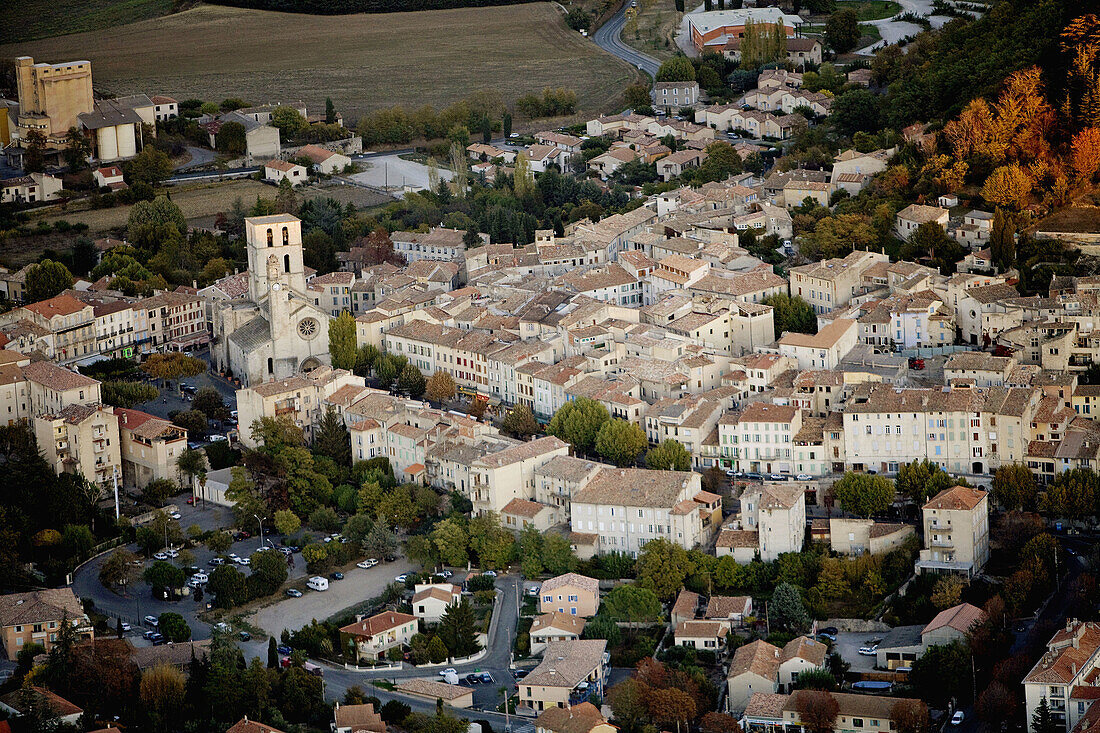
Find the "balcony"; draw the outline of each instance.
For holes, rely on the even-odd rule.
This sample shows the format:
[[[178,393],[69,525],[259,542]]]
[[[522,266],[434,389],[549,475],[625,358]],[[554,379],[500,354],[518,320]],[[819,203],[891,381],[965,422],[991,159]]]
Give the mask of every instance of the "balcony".
[[[929,543],[931,547],[944,548],[953,548],[955,543],[949,538],[933,538]]]

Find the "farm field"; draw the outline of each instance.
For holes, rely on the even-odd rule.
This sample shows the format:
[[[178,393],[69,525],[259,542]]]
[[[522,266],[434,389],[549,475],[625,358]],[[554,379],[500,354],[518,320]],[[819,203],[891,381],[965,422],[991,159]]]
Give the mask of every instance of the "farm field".
[[[482,89],[497,90],[506,102],[548,86],[575,88],[582,112],[610,111],[623,88],[638,77],[638,72],[563,25],[560,12],[548,2],[522,5],[403,13],[314,16],[211,6],[113,28],[109,34],[81,33],[0,47],[0,57],[31,55],[41,61],[91,60],[96,88],[118,94],[141,93],[217,101],[236,96],[253,103],[303,100],[310,109],[323,109],[325,97],[331,97],[349,125],[368,110],[400,104],[412,107],[428,104],[442,106]]]
[[[72,33],[101,30],[167,14],[173,5],[172,0],[49,0],[13,0],[0,3],[0,43],[20,42]]]

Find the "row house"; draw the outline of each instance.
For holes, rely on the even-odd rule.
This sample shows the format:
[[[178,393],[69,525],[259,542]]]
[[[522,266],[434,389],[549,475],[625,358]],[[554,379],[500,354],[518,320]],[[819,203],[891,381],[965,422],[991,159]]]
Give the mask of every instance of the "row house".
[[[332,272],[324,275],[316,276],[307,284],[308,294],[313,297],[314,305],[335,317],[345,312],[352,312],[351,290],[357,280],[355,274],[350,272]]]
[[[645,415],[644,427],[649,443],[656,445],[668,440],[672,440],[684,446],[692,456],[696,468],[701,467],[702,444],[716,428],[723,413],[730,408],[735,389],[728,387],[723,387],[710,392],[673,399],[659,400],[650,406]]]
[[[180,351],[197,347],[210,341],[209,330],[207,326],[205,302],[199,296],[180,292],[163,292],[133,304],[134,315],[135,343],[142,345],[143,351],[157,351],[166,348]]]
[[[822,314],[844,307],[862,290],[863,273],[877,263],[889,263],[888,255],[880,253],[856,250],[845,257],[825,260],[807,265],[791,268],[790,293],[806,300],[813,308],[815,313]]]
[[[473,504],[473,515],[478,516],[491,512],[500,513],[508,503],[514,499],[534,500],[535,494],[535,470],[555,457],[569,455],[570,445],[553,436],[548,436],[508,447],[502,450],[477,457],[470,465],[470,484],[467,494]]]
[[[118,419],[118,429],[121,448],[122,478],[125,485],[141,489],[154,480],[165,480],[178,481],[180,472],[177,465],[180,454],[187,448],[188,431],[168,421],[138,410],[115,407],[114,412]]]
[[[792,474],[794,461],[793,442],[802,427],[802,411],[791,405],[777,405],[764,402],[752,402],[742,412],[725,414],[718,422],[718,436],[721,453],[737,470],[758,473],[775,473]]]
[[[390,328],[383,336],[385,351],[404,356],[428,377],[438,371],[445,371],[453,377],[460,391],[471,396],[479,394],[487,395],[489,391],[489,379],[488,360],[490,355],[514,339],[502,340],[502,336],[432,324],[422,320],[415,320]]]
[[[6,322],[25,319],[47,332],[45,338],[37,342],[45,347],[45,357],[61,363],[71,362],[81,358],[97,354],[94,308],[67,294],[63,293],[52,298],[27,305],[10,312],[5,318]]]
[[[347,385],[365,386],[364,380],[348,371],[322,366],[308,373],[303,373],[281,380],[273,380],[238,390],[236,394],[241,443],[247,447],[256,447],[251,432],[252,424],[261,418],[275,418],[286,417],[302,430],[308,442],[312,437],[313,431],[322,418],[325,400]]]

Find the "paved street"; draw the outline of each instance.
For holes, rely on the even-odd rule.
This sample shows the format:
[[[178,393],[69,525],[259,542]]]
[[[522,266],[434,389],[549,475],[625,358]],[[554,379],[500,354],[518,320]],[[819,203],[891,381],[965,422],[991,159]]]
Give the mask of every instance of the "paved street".
[[[630,4],[625,2],[621,9],[592,35],[593,41],[604,50],[620,58],[655,78],[660,65],[659,61],[626,45],[621,39],[621,33],[626,21],[625,13]]]

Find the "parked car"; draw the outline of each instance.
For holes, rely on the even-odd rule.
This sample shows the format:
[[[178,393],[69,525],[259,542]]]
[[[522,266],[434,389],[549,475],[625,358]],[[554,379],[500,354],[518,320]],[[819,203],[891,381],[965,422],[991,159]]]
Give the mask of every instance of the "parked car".
[[[437,575],[442,578],[447,579],[451,578],[453,576],[453,572],[445,569],[440,571]]]
[[[126,622],[122,622],[121,625],[122,631],[125,633],[132,631],[132,628],[130,624]]]
[[[409,576],[405,573],[395,576],[395,581],[399,583],[405,583]]]
[[[766,479],[770,481],[781,481],[785,482],[788,478],[786,475],[777,473],[771,473],[766,476]]]
[[[449,674],[458,674],[454,668],[447,668],[440,671],[438,676],[445,676]]]
[[[513,672],[513,677],[518,680],[525,678],[529,674],[529,670],[523,669],[518,669]]]
[[[466,682],[472,685],[480,683],[480,677],[476,674],[470,673],[464,678]]]
[[[182,517],[181,513],[177,511],[172,511],[169,515],[171,519],[176,520],[180,520]]]
[[[819,634],[830,634],[834,636],[839,633],[839,628],[830,626],[828,627],[824,627],[819,629]]]
[[[287,645],[285,644],[277,646],[277,653],[284,655],[289,655],[293,653],[293,649]]]
[[[484,684],[491,684],[494,682],[494,678],[492,676],[489,672],[482,672],[480,675],[480,681]]]
[[[149,638],[154,646],[164,645],[168,643],[167,639],[163,635],[159,633],[155,633]]]
[[[951,719],[951,723],[953,726],[957,726],[961,725],[965,718],[964,712],[961,710],[957,710],[953,715]]]
[[[745,474],[745,478],[751,480],[756,480],[758,481],[763,479],[762,474],[755,472],[749,472]]]
[[[873,645],[869,646],[864,646],[859,648],[858,654],[865,656],[876,656],[877,652],[877,645]]]
[[[801,473],[796,476],[796,481],[811,481],[814,479],[810,474]]]
[[[159,627],[159,622],[158,617],[151,615],[146,615],[143,620],[146,625],[151,627],[155,629]]]
[[[192,575],[191,581],[198,583],[207,583],[209,580],[209,576],[205,573],[201,572],[197,572]]]
[[[816,635],[820,638],[826,639],[830,641],[835,643],[837,641],[837,637],[835,633],[829,633],[822,631]]]
[[[143,638],[147,640],[151,639],[157,632],[152,630],[148,630],[143,633]]]
[[[921,358],[913,357],[908,358],[908,366],[910,369],[919,371],[925,369],[925,360]]]
[[[216,566],[225,565],[225,558],[221,557],[214,557],[210,560],[210,564]]]
[[[364,569],[368,569],[372,567],[377,564],[377,560],[372,558],[356,563],[357,567]]]
[[[483,576],[490,577],[494,578],[497,577],[497,573],[495,571],[491,570],[487,570],[482,573]]]
[[[220,442],[227,442],[228,440],[227,436],[219,434],[209,436],[209,442],[213,443]]]
[[[343,580],[345,575],[341,572],[333,572],[330,576],[331,579],[336,580]]]
[[[245,631],[240,631],[238,635],[241,642],[246,642],[251,640],[251,636],[249,632]]]
[[[164,552],[169,558],[176,558],[179,556],[179,552],[173,549],[169,549]]]
[[[287,589],[286,594],[288,597],[299,598],[303,596],[302,592],[296,589],[290,588],[292,589]]]
[[[737,477],[738,472],[733,469],[727,469],[726,468],[725,473],[728,477],[734,478],[732,477]]]

